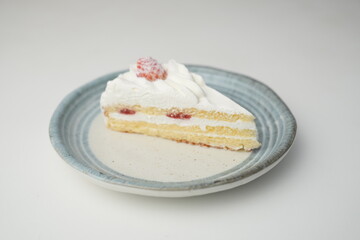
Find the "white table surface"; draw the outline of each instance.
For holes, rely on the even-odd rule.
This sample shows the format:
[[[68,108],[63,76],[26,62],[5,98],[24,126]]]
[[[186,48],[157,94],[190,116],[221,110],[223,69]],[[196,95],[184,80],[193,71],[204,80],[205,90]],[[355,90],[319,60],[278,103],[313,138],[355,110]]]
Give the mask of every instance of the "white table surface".
[[[360,206],[359,175],[360,85],[360,1],[222,1],[149,1],[142,3],[134,1],[0,1],[0,108],[2,112],[0,128],[1,157],[0,176],[0,239],[263,239],[360,239]],[[207,65],[242,73],[254,77],[273,88],[289,106],[298,121],[298,133],[294,146],[282,162],[267,174],[250,183],[232,190],[205,196],[182,199],[163,199],[130,195],[110,191],[90,183],[58,157],[50,143],[48,135],[49,120],[56,106],[68,92],[101,75],[126,68],[140,56],[152,56],[163,62],[173,58],[180,62]]]

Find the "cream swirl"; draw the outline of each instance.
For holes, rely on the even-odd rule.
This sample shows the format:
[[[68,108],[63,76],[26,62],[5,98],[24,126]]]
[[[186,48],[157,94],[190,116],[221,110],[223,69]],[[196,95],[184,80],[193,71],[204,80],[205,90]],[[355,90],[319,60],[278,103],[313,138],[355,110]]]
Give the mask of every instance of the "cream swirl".
[[[155,107],[167,109],[170,108],[189,108],[193,107],[209,111],[213,110],[231,113],[241,113],[251,115],[251,113],[220,93],[206,85],[203,79],[200,75],[191,72],[183,65],[171,59],[169,62],[162,65],[167,72],[167,78],[164,80],[149,81],[142,77],[136,77],[136,65],[130,66],[130,71],[120,75],[113,80],[108,82],[106,88],[101,97],[101,105],[102,107],[120,104],[133,105],[139,105],[143,107]]]

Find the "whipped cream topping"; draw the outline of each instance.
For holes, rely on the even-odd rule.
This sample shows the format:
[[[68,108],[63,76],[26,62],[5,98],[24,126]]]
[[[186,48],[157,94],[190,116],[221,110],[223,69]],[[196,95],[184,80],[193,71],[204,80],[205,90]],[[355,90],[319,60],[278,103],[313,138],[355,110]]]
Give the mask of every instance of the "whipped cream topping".
[[[215,90],[207,86],[201,76],[191,72],[182,64],[177,63],[175,60],[170,60],[169,62],[162,65],[167,72],[167,78],[164,80],[149,81],[142,77],[137,77],[136,72],[136,65],[131,65],[129,71],[108,82],[106,90],[102,93],[100,102],[102,107],[110,106],[119,104],[132,105],[139,105],[143,107],[154,107],[166,109],[173,108],[196,108],[208,111],[213,110],[233,114],[241,114],[252,115],[251,113],[227,97]]]

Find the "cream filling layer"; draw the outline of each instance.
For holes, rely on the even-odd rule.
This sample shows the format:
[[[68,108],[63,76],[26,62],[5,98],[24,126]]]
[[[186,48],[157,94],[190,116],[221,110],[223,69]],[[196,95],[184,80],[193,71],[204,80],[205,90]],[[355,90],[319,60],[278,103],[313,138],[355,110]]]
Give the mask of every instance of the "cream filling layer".
[[[190,119],[177,119],[166,117],[168,116],[149,115],[141,113],[137,113],[133,115],[122,114],[113,112],[109,114],[110,119],[111,118],[127,121],[141,121],[149,123],[158,124],[176,124],[180,126],[198,126],[204,131],[206,131],[206,126],[223,126],[230,127],[236,129],[245,129],[256,130],[255,122],[245,122],[240,120],[236,122],[219,121],[197,118],[193,117]],[[217,137],[222,137],[238,139],[251,139],[256,140],[256,137],[250,137],[228,136],[204,133],[203,135]]]

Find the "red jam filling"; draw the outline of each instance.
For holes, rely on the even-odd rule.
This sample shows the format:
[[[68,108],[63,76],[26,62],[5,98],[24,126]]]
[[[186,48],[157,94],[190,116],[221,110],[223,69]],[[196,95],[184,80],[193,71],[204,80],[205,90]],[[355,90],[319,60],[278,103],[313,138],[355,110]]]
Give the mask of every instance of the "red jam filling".
[[[124,108],[119,111],[122,115],[123,114],[132,115],[136,113],[136,111],[126,108]]]
[[[180,112],[176,113],[169,113],[165,116],[172,118],[177,119],[190,119],[191,117],[191,115]]]

